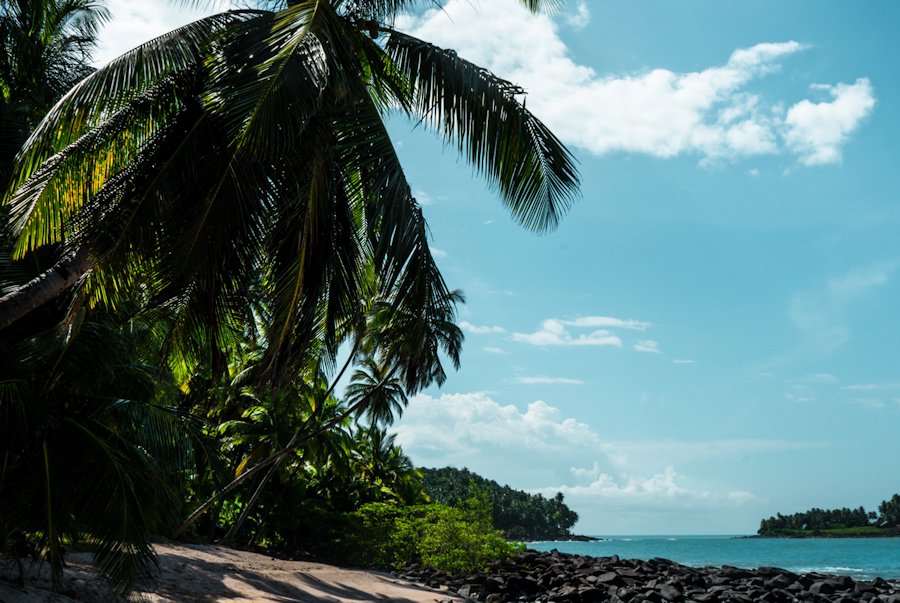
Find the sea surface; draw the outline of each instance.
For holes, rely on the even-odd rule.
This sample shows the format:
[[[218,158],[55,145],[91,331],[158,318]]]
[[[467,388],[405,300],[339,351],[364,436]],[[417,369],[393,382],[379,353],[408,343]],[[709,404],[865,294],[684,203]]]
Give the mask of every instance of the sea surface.
[[[621,558],[649,559],[661,557],[694,567],[730,565],[745,568],[765,566],[779,567],[797,573],[815,572],[848,575],[856,579],[871,579],[878,576],[887,579],[900,579],[900,538],[852,538],[762,539],[727,536],[606,536],[602,541],[590,542],[543,541],[527,543],[529,547],[541,551],[556,549],[561,552],[599,557],[617,555]]]

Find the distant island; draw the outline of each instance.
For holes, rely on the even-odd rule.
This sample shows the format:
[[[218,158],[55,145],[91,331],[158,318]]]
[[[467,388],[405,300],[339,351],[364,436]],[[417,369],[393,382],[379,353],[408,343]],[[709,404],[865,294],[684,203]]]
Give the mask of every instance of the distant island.
[[[756,537],[771,538],[792,538],[821,537],[844,538],[879,537],[900,537],[900,494],[895,494],[889,499],[881,502],[877,512],[867,512],[862,506],[856,509],[845,508],[828,510],[816,508],[803,512],[786,515],[778,514],[761,521]]]

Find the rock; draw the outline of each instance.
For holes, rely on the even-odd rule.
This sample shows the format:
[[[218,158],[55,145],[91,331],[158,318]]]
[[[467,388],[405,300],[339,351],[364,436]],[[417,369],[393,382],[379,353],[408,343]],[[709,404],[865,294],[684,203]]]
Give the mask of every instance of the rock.
[[[667,584],[663,584],[656,587],[661,597],[666,601],[673,603],[679,603],[685,600],[682,591],[671,585]]]
[[[480,588],[480,586],[476,584],[464,584],[457,592],[457,594],[464,598],[472,597],[476,596]]]
[[[425,568],[410,567],[395,574],[436,586],[444,586],[468,600],[495,603],[678,603],[900,603],[900,583],[879,579],[855,582],[851,577],[811,573],[799,575],[778,568],[768,567],[750,570],[730,566],[693,568],[660,558],[643,561],[613,557],[595,558],[559,553],[538,553],[524,552],[511,560],[492,564],[488,572],[455,577]]]
[[[625,582],[622,576],[615,572],[607,572],[597,577],[597,583],[600,584],[607,585],[624,586]]]
[[[815,594],[829,595],[835,593],[835,587],[833,582],[829,581],[821,581],[813,583],[809,588],[808,592]]]

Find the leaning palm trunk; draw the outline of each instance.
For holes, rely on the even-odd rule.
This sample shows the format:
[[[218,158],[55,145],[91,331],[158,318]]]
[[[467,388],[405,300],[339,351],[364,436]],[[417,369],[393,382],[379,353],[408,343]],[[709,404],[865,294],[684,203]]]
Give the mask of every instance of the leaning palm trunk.
[[[81,280],[90,270],[94,266],[94,262],[89,258],[86,250],[82,248],[56,263],[54,266],[23,286],[14,289],[0,298],[0,331],[27,315],[31,312],[57,297]]]

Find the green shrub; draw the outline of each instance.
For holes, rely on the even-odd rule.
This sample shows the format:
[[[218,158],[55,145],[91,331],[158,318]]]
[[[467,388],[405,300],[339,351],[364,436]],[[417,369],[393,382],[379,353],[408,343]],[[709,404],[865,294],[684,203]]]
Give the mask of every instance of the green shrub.
[[[484,494],[480,493],[459,507],[432,504],[400,507],[382,503],[371,503],[345,516],[342,527],[351,531],[332,535],[328,557],[340,562],[366,566],[389,564],[400,565],[419,563],[453,573],[463,573],[485,568],[492,561],[507,558],[524,549],[523,544],[507,542],[499,531],[491,527],[491,506]]]

